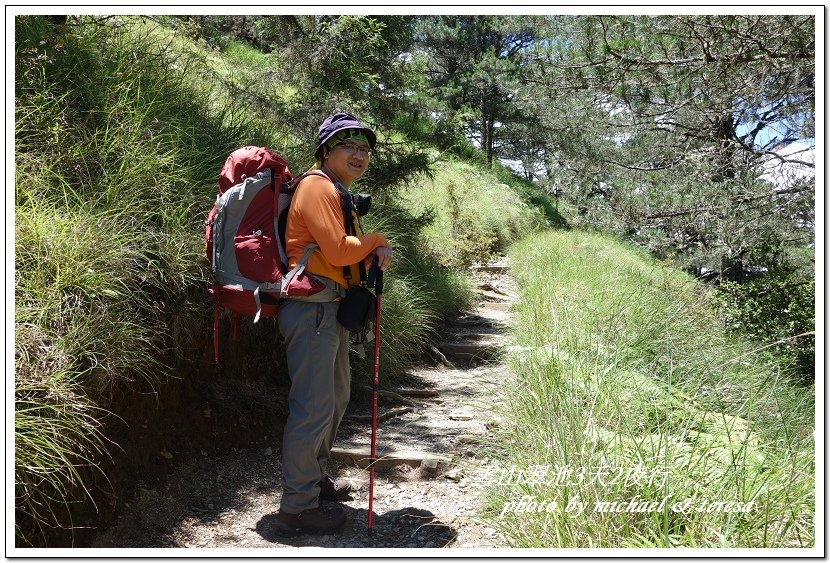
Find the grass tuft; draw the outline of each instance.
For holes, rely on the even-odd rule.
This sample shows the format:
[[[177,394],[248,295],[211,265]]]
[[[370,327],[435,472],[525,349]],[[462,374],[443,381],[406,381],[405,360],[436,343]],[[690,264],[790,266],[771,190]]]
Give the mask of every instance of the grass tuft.
[[[424,176],[402,195],[413,213],[429,218],[423,232],[428,245],[442,264],[454,268],[464,268],[475,262],[484,263],[504,252],[511,243],[548,225],[546,218],[541,209],[531,205],[513,188],[502,182],[493,174],[483,173],[481,169],[462,162],[439,160],[435,165],[436,173],[431,178]]]

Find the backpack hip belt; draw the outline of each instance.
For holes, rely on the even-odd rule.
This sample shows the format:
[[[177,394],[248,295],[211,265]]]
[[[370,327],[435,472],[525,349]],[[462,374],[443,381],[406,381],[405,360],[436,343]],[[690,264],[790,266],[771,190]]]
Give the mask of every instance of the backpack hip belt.
[[[303,256],[294,268],[286,274],[282,281],[280,292],[280,297],[287,300],[319,303],[322,302],[331,302],[336,300],[345,296],[345,291],[340,284],[326,277],[310,273],[305,271],[307,263],[313,251],[320,247],[315,243],[311,243],[305,247]],[[303,273],[315,283],[325,286],[308,295],[303,295],[301,291],[292,293],[292,282],[299,279]]]

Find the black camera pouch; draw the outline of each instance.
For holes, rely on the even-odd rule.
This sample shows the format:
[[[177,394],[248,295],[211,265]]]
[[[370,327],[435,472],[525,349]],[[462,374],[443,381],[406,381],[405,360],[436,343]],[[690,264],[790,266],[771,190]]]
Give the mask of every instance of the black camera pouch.
[[[372,319],[372,313],[375,308],[376,302],[376,298],[369,289],[363,286],[356,286],[346,290],[346,296],[342,299],[338,308],[337,319],[339,323],[351,332],[355,332],[360,333],[365,331],[369,323]]]

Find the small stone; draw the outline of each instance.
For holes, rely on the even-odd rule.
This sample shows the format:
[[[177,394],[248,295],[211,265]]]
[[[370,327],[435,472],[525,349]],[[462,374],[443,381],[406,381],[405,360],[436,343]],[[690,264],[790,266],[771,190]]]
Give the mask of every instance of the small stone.
[[[267,456],[271,456],[273,452],[272,448],[268,447],[264,452],[264,455]]]
[[[173,454],[168,451],[165,449],[164,449],[160,451],[160,455],[166,459],[170,460],[171,459],[173,458]]]
[[[461,471],[458,469],[453,469],[443,474],[444,478],[457,482],[461,481],[462,477]]]
[[[437,469],[438,465],[438,460],[434,459],[424,459],[421,463],[421,467],[422,467],[429,470],[433,470]]]

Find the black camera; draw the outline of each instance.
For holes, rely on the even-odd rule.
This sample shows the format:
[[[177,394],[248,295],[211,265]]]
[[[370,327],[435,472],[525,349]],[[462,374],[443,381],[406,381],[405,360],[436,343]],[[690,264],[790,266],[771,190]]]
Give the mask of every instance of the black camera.
[[[371,206],[372,195],[368,194],[351,194],[352,203],[356,212],[358,216],[363,216],[368,213]]]

